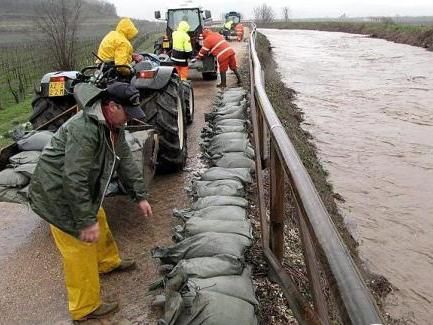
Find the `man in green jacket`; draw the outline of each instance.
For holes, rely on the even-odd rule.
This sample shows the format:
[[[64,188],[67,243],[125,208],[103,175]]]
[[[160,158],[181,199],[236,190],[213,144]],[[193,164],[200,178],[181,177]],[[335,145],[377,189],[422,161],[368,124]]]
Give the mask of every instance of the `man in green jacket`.
[[[129,84],[117,82],[111,85],[105,91],[88,84],[77,84],[74,95],[79,106],[82,110],[62,126],[53,137],[49,145],[44,149],[32,178],[30,193],[30,203],[33,210],[44,219],[49,222],[55,242],[63,258],[65,279],[68,295],[69,311],[73,320],[78,320],[101,317],[117,309],[117,303],[102,303],[100,295],[99,273],[130,269],[136,265],[134,261],[120,259],[116,244],[108,226],[102,204],[111,177],[115,171],[131,197],[138,205],[145,217],[152,217],[152,210],[148,202],[142,175],[135,163],[125,137],[123,127],[128,119],[141,118],[145,115],[139,106],[139,91]]]

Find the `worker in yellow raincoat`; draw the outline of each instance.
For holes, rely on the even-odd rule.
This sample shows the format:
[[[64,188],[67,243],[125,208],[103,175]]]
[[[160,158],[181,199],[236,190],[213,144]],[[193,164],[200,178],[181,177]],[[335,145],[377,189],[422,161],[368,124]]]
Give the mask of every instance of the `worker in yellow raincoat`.
[[[130,41],[136,37],[138,31],[131,19],[127,18],[122,18],[118,24],[115,31],[110,31],[103,39],[100,44],[98,51],[98,57],[105,62],[113,61],[115,65],[130,65],[133,61],[139,61],[140,59],[139,55],[133,53],[133,47]],[[118,70],[120,74],[126,76],[130,74],[130,69],[126,68],[119,68]]]
[[[172,33],[173,45],[171,59],[174,63],[176,69],[182,81],[183,80],[187,80],[189,71],[188,64],[188,59],[192,57],[192,48],[190,36],[187,34],[190,28],[189,24],[185,21],[181,21],[178,26],[177,30]]]

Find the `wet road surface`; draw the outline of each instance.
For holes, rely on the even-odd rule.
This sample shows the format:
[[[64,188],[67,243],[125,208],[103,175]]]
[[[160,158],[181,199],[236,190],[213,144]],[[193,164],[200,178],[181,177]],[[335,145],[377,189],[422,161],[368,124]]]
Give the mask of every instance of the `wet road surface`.
[[[107,213],[110,227],[116,239],[122,256],[136,258],[138,269],[127,273],[101,276],[103,296],[106,300],[118,300],[121,310],[103,322],[97,321],[83,322],[89,324],[120,324],[121,321],[128,320],[135,324],[155,324],[160,315],[160,311],[151,309],[150,304],[152,298],[147,292],[148,285],[159,277],[158,270],[158,261],[151,258],[150,251],[154,246],[171,244],[172,209],[189,206],[189,200],[184,189],[190,177],[188,171],[200,168],[199,151],[199,143],[201,129],[204,125],[204,113],[210,111],[212,99],[216,93],[216,81],[202,81],[199,73],[192,71],[189,78],[193,80],[195,96],[195,121],[188,129],[188,161],[186,171],[171,175],[157,176],[153,182],[150,201],[154,214],[153,219],[145,219],[139,215],[135,205],[124,198],[108,198],[104,203]],[[24,206],[4,203],[0,203],[0,324],[70,324],[60,256],[52,240],[48,225]],[[244,56],[246,43],[233,42],[232,46]],[[228,77],[229,84],[234,84],[234,76],[229,72]]]
[[[360,244],[360,254],[370,270],[386,277],[397,289],[388,299],[386,309],[395,317],[408,319],[409,323],[430,324],[433,316],[433,149],[433,53],[423,49],[352,34],[304,31],[262,30],[273,46],[273,52],[286,85],[299,93],[296,102],[305,114],[304,128],[312,134],[321,160],[336,191],[345,199],[345,203],[340,202],[339,206],[350,229]]]

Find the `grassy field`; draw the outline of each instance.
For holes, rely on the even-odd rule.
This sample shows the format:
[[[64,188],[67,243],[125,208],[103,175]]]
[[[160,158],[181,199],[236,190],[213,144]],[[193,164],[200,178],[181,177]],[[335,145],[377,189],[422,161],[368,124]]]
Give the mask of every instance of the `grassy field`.
[[[18,104],[10,106],[6,109],[0,110],[0,148],[4,147],[12,142],[8,135],[8,131],[12,129],[18,125],[27,121],[31,113],[31,98],[30,98],[23,101]]]

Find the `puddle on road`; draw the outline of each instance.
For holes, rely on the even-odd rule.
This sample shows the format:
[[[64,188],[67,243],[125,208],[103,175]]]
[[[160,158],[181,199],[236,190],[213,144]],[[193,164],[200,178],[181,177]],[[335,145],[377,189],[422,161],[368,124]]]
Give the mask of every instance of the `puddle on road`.
[[[0,261],[1,261],[11,255],[18,247],[24,243],[32,232],[42,221],[33,213],[30,210],[27,206],[15,204],[4,203],[0,203]]]
[[[273,52],[286,85],[299,93],[296,103],[305,114],[304,128],[312,134],[322,163],[329,172],[329,180],[347,203],[338,203],[346,221],[360,244],[360,254],[370,270],[386,277],[399,289],[390,298],[387,309],[392,316],[408,318],[418,324],[429,324],[433,315],[433,202],[432,198],[433,188],[433,53],[423,49],[352,34],[304,31],[262,30],[273,46]]]

